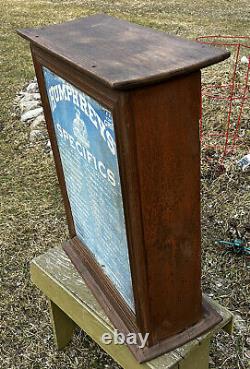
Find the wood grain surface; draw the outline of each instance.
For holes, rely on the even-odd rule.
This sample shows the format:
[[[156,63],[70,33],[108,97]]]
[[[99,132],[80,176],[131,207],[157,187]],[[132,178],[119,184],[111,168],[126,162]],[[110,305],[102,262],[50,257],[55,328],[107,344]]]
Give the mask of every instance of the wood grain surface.
[[[187,40],[145,27],[137,25],[105,15],[96,15],[85,18],[37,29],[26,29],[17,31],[20,35],[65,60],[76,68],[85,70],[94,78],[99,80],[113,88],[125,88],[165,80],[173,76],[194,71],[223,60],[231,55],[226,50],[205,45],[193,41]]]
[[[162,339],[182,331],[184,327],[189,327],[198,322],[202,317],[200,278],[201,269],[200,264],[200,150],[199,137],[200,73],[196,72],[186,76],[182,76],[151,87],[136,90],[131,93],[131,106],[135,128],[136,143],[135,144],[140,187],[140,192],[145,258],[147,272],[147,305],[150,312],[149,319],[151,338],[155,338],[155,343]]]

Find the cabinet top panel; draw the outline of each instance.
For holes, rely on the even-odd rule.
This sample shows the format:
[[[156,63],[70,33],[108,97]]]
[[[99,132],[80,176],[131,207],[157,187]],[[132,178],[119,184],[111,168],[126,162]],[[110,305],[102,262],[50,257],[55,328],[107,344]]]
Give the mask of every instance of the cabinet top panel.
[[[36,45],[46,50],[105,84],[114,89],[124,89],[164,81],[171,77],[192,72],[226,59],[231,54],[224,49],[209,46],[170,35],[164,32],[158,31],[109,16],[102,14],[54,25],[50,25],[42,28],[17,30],[19,34]]]

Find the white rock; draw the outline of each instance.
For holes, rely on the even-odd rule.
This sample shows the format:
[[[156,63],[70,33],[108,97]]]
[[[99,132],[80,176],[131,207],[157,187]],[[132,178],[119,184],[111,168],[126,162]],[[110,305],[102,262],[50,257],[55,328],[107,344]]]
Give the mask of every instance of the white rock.
[[[34,100],[29,100],[23,99],[20,103],[21,112],[24,112],[32,110],[40,106],[40,101],[38,100],[32,101]]]
[[[22,100],[25,95],[25,93],[21,92],[17,94],[15,98],[15,102],[18,103],[21,101],[21,98]]]
[[[51,143],[49,139],[46,144],[44,149],[45,153],[50,154],[48,155],[52,155],[52,152]]]
[[[41,97],[39,92],[35,92],[37,93],[32,94],[32,101],[33,99],[36,100],[41,100]]]
[[[249,62],[249,58],[245,56],[244,55],[241,59],[241,63],[244,64],[248,64]]]
[[[36,93],[38,91],[38,87],[37,83],[33,82],[29,84],[26,90],[28,93]]]
[[[44,114],[40,114],[42,115],[37,116],[35,119],[30,125],[31,130],[40,129],[45,128],[45,121]]]
[[[36,129],[34,131],[33,129],[30,133],[30,140],[31,142],[35,142],[35,141],[39,140],[44,137],[44,133],[40,130]]]
[[[25,92],[22,94],[21,101],[28,101],[33,100],[33,94],[32,94]]]
[[[46,144],[46,148],[51,149],[51,142],[49,139]]]
[[[26,122],[32,119],[34,119],[40,115],[43,111],[43,108],[41,107],[39,107],[30,111],[28,111],[23,114],[22,113],[21,120],[22,122]]]

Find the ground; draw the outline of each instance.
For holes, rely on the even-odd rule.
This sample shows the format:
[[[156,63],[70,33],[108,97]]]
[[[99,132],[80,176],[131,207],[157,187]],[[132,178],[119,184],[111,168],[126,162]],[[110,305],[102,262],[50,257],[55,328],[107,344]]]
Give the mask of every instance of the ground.
[[[28,369],[119,368],[116,364],[109,358],[87,337],[81,332],[77,332],[71,345],[61,352],[55,351],[46,300],[32,284],[29,275],[29,263],[31,259],[63,241],[67,236],[67,229],[52,158],[45,154],[42,143],[37,145],[31,144],[28,139],[29,128],[21,122],[13,107],[14,98],[26,82],[33,78],[34,73],[28,45],[16,35],[15,29],[56,23],[99,12],[105,12],[141,24],[190,38],[210,34],[218,34],[247,35],[249,31],[250,7],[249,1],[240,0],[236,2],[223,0],[191,1],[131,1],[127,0],[115,1],[106,0],[72,1],[44,1],[0,0],[0,41],[1,45],[0,64],[1,71],[0,120],[0,247],[1,251],[0,268],[1,285],[0,316],[0,369]],[[219,176],[213,169],[215,160],[213,152],[203,151],[202,174],[202,236],[203,258],[203,290],[237,315],[237,322],[235,332],[232,338],[220,333],[213,342],[210,369],[247,369],[250,360],[249,325],[249,290],[250,280],[247,257],[227,254],[213,242],[217,239],[235,238],[235,228],[244,233],[249,220],[250,190],[249,176],[237,170],[236,161],[244,153],[244,149],[229,157],[224,162],[226,171]],[[249,129],[249,115],[245,123],[245,130]]]

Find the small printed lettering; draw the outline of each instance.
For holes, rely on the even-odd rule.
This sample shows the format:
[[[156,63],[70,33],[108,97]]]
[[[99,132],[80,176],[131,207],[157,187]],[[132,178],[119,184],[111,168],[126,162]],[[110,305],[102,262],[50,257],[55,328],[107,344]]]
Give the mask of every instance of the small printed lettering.
[[[88,149],[71,135],[58,123],[57,122],[56,127],[56,128],[60,137],[66,142],[69,144],[71,148],[75,150],[79,155],[91,165],[95,168],[95,170],[99,172],[102,177],[111,183],[111,185],[115,187],[116,183],[115,176],[111,169],[107,168],[104,163],[100,160],[99,160],[91,153],[89,149]]]

